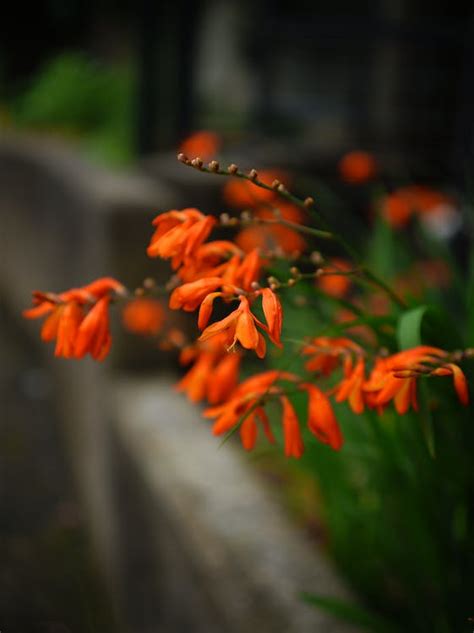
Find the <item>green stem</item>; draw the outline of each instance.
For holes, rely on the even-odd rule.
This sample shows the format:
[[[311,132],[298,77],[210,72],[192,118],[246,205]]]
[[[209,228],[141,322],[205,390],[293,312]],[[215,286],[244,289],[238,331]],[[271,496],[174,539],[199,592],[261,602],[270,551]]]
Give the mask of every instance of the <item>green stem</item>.
[[[324,226],[323,230],[307,227],[285,220],[282,222],[294,229],[324,239],[332,239],[338,242],[339,244],[354,261],[360,265],[360,270],[372,284],[378,287],[389,296],[392,301],[401,308],[406,308],[407,306],[404,300],[380,278],[362,263],[358,254],[346,240],[341,236],[333,231],[332,228],[325,218],[318,211],[317,220]],[[310,203],[306,202],[288,191],[283,185],[275,188],[263,182],[256,177],[252,177],[245,173],[237,169],[231,171],[220,169],[218,165],[211,169],[202,165],[202,161],[197,162],[191,161],[185,158],[181,159],[183,163],[205,173],[213,174],[226,177],[231,176],[248,181],[258,187],[273,192],[306,211],[315,211],[312,199]]]

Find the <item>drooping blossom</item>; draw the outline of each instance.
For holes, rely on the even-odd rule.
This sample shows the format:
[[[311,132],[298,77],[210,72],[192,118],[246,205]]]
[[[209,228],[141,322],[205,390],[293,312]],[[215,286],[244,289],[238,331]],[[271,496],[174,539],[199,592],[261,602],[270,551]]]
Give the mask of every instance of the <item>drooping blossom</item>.
[[[214,217],[205,215],[193,207],[180,210],[173,210],[159,215],[153,220],[153,224],[156,228],[147,250],[147,254],[151,257],[160,257],[164,259],[171,259],[172,268],[176,270],[183,262],[192,257],[197,248],[201,245],[208,236],[216,222]]]
[[[185,365],[194,363],[176,387],[180,391],[184,391],[192,402],[198,402],[204,399],[211,404],[217,404],[227,399],[236,386],[242,355],[236,351],[228,352],[225,345],[225,337],[218,335],[204,342],[199,342],[184,348],[180,355],[180,364]]]
[[[115,295],[125,295],[126,289],[121,283],[111,277],[105,277],[96,280],[83,287],[69,290],[58,294],[53,293],[33,292],[34,307],[23,311],[23,317],[31,319],[47,317],[42,327],[41,334],[41,339],[46,342],[56,340],[55,355],[67,358],[81,358],[88,353],[97,360],[103,360],[110,350],[111,341],[108,309],[111,298]]]
[[[302,354],[312,357],[305,364],[306,370],[320,373],[326,377],[341,366],[343,370],[343,378],[333,389],[337,402],[348,401],[351,408],[357,414],[362,413],[365,407],[363,387],[365,382],[365,355],[362,347],[350,339],[343,337],[317,337],[302,349]]]
[[[234,348],[237,343],[246,349],[253,349],[260,358],[264,358],[266,351],[266,345],[264,337],[257,329],[257,325],[266,332],[268,329],[265,325],[259,321],[251,311],[249,301],[244,295],[239,298],[240,306],[223,319],[212,324],[205,328],[198,340],[204,342],[219,333],[224,333],[226,344],[229,350]],[[206,311],[206,318],[200,318],[200,325],[205,326],[207,316],[209,312],[208,304],[204,304]]]
[[[207,325],[212,312],[213,301],[223,293],[212,293],[208,295],[201,305],[198,324],[201,329],[205,328],[200,337],[199,341],[205,341],[219,333],[223,333],[228,349],[232,349],[238,343],[246,349],[253,349],[261,359],[265,356],[266,348],[265,339],[257,327],[266,332],[273,343],[281,347],[282,308],[279,300],[273,291],[267,288],[254,293],[262,296],[262,304],[266,325],[259,320],[251,311],[248,298],[243,295],[239,297],[240,306],[223,319],[208,326]]]
[[[251,377],[240,384],[225,403],[205,410],[204,415],[209,418],[215,418],[213,433],[219,435],[230,431],[239,424],[242,444],[246,450],[251,450],[254,446],[257,438],[259,422],[262,426],[265,434],[270,442],[275,442],[264,408],[266,401],[271,398],[279,401],[282,408],[282,421],[285,456],[298,458],[302,456],[304,448],[300,425],[295,409],[282,386],[277,383],[282,380],[298,384],[298,377],[288,372],[271,370]],[[308,393],[308,428],[319,440],[338,450],[342,445],[342,437],[329,400],[316,386],[305,383],[299,383],[298,388]]]
[[[421,376],[453,376],[454,386],[459,399],[465,406],[468,402],[469,398],[466,379],[460,367],[450,362],[446,362],[448,353],[438,348],[429,346],[418,346],[384,358],[378,358],[370,375],[363,388],[366,393],[366,400],[369,405],[381,411],[387,406],[390,401],[394,402],[396,411],[400,414],[404,414],[411,408],[418,411],[417,392],[417,379]]]

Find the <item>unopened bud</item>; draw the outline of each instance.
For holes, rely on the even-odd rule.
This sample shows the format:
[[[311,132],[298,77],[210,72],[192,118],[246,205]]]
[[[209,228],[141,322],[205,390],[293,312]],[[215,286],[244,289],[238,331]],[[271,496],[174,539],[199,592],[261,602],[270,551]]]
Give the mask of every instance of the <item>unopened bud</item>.
[[[307,197],[304,201],[304,205],[306,208],[310,208],[311,207],[314,205],[314,199],[311,197]]]
[[[252,216],[250,212],[245,210],[241,212],[240,217],[240,218],[242,222],[249,222],[252,220]]]
[[[270,284],[270,286],[269,286],[272,291],[274,291],[278,289],[278,285],[276,284]]]
[[[258,175],[257,171],[254,169],[253,169],[249,172],[248,176],[251,180],[255,181],[257,179]]]
[[[277,190],[280,185],[281,184],[279,180],[277,179],[276,179],[272,182],[271,187],[271,188]]]
[[[213,172],[217,172],[218,171],[220,166],[219,165],[218,161],[214,160],[212,160],[208,165],[208,169]]]
[[[181,163],[188,164],[189,162],[189,160],[187,156],[183,153],[178,153],[177,157],[178,161],[183,162]]]
[[[147,289],[151,289],[155,287],[156,285],[156,281],[155,279],[151,277],[147,277],[143,282],[143,287]]]
[[[319,278],[320,277],[324,274],[324,270],[321,268],[320,268],[316,270],[314,274],[315,278]]]
[[[239,220],[237,218],[233,217],[229,219],[228,224],[230,226],[237,226],[239,224]]]
[[[321,264],[324,260],[324,259],[320,252],[316,251],[313,251],[310,255],[310,261],[314,264],[318,265]]]
[[[203,160],[199,157],[197,157],[191,160],[191,164],[194,168],[198,169],[202,169],[203,165]]]
[[[260,283],[259,285],[258,281],[254,281],[250,283],[252,291],[253,290],[259,290],[260,288]]]
[[[220,223],[223,225],[228,225],[230,220],[230,217],[228,213],[223,213],[219,215]]]
[[[238,171],[238,166],[234,164],[232,164],[228,166],[227,170],[229,174],[233,175],[237,173]]]
[[[290,268],[290,274],[294,277],[299,277],[301,274],[300,270],[295,266],[294,266]]]
[[[288,287],[290,287],[294,286],[297,282],[297,280],[293,278],[290,278],[287,283]]]
[[[287,190],[285,186],[281,183],[280,183],[277,188],[278,192],[283,193],[287,193]]]
[[[134,292],[135,296],[139,297],[144,295],[145,293],[144,288],[140,287],[137,287]]]

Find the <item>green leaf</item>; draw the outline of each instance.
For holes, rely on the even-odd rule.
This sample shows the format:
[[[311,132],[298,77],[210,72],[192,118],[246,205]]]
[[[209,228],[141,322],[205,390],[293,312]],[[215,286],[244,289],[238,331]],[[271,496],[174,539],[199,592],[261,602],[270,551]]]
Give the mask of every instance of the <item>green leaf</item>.
[[[430,307],[424,305],[404,312],[399,319],[397,329],[397,337],[399,348],[402,350],[411,348],[422,344],[421,330],[423,319]]]
[[[456,323],[452,319],[449,314],[440,308],[427,305],[423,305],[406,311],[399,317],[397,327],[397,338],[399,349],[404,350],[423,344],[428,344],[440,347],[448,350],[463,346],[459,330]]]
[[[399,630],[384,619],[375,615],[358,605],[347,603],[339,599],[332,597],[315,595],[307,593],[303,593],[301,597],[307,603],[317,607],[349,623],[354,624],[366,630],[376,633],[394,633]]]

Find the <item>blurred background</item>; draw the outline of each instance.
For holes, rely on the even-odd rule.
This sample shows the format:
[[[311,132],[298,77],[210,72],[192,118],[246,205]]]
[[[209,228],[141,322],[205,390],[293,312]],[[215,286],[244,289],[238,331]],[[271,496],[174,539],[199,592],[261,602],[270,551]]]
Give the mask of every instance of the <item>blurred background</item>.
[[[3,633],[44,633],[138,631],[280,630],[276,624],[257,629],[221,614],[231,607],[203,599],[193,586],[206,583],[181,552],[164,527],[158,567],[175,569],[174,585],[161,579],[150,559],[155,523],[144,511],[148,504],[168,507],[168,492],[145,490],[138,448],[128,455],[124,435],[116,434],[112,418],[120,416],[104,395],[117,376],[172,375],[178,366],[144,342],[122,337],[106,369],[82,360],[80,369],[51,359],[52,351],[40,348],[37,324],[21,324],[19,315],[34,289],[64,290],[109,273],[134,288],[151,270],[144,250],[150,234],[149,223],[158,210],[195,206],[214,212],[224,211],[219,180],[192,172],[175,161],[177,149],[250,167],[279,168],[300,173],[302,190],[309,183],[336,208],[349,205],[356,216],[368,217],[368,198],[341,181],[337,166],[344,153],[359,148],[376,156],[384,189],[410,182],[465,191],[472,178],[468,168],[474,151],[473,6],[469,1],[396,0],[311,2],[274,0],[116,1],[42,0],[28,6],[5,6],[0,22],[0,212],[2,216],[0,294],[0,511],[0,628]],[[315,541],[325,542],[321,526],[306,517],[303,522]],[[461,263],[467,247],[457,225],[452,232]],[[194,595],[188,615],[179,605],[179,596]],[[316,504],[318,495],[305,483],[300,492]],[[197,145],[185,144],[196,131],[205,131]],[[143,393],[129,388],[129,398],[143,402]],[[426,630],[419,622],[402,630]],[[345,214],[340,222],[350,229],[352,220]],[[268,476],[278,488],[281,474]],[[157,523],[174,526],[169,517]]]

